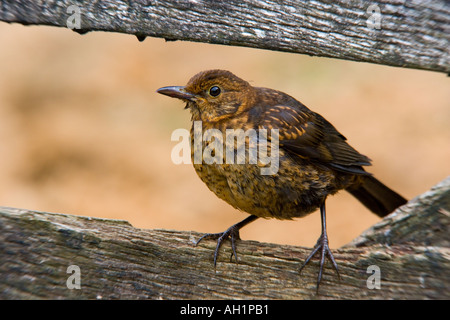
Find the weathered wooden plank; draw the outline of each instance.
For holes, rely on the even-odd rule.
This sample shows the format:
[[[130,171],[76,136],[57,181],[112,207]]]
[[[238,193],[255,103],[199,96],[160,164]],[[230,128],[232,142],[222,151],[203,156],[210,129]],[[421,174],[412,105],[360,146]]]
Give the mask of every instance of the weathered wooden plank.
[[[74,27],[79,21],[78,32],[83,33],[90,31],[110,31],[137,35],[141,41],[145,36],[160,37],[170,40],[184,40],[229,45],[242,46],[359,61],[402,67],[422,69],[450,73],[450,2],[445,0],[428,1],[424,0],[406,1],[401,0],[355,1],[336,0],[294,1],[272,0],[255,1],[247,0],[214,1],[198,0],[141,0],[137,1],[115,0],[84,1],[80,0],[44,0],[40,1],[18,0],[1,0],[0,5],[0,20],[25,24],[51,25],[61,27]]]
[[[346,246],[333,252],[339,266],[342,279],[338,280],[330,266],[326,268],[319,295],[315,293],[318,267],[317,259],[300,274],[297,270],[311,249],[299,247],[244,241],[238,243],[239,264],[229,261],[231,249],[228,244],[223,246],[216,271],[213,266],[212,257],[215,241],[205,241],[195,248],[193,240],[199,238],[201,234],[166,230],[146,230],[134,228],[125,221],[101,219],[0,207],[0,299],[231,299],[307,299],[311,298],[354,299],[450,299],[450,249],[447,244],[450,223],[448,195],[450,191],[450,177],[426,193],[412,200],[369,230],[353,245]],[[71,274],[66,271],[71,264],[80,267],[80,289],[69,289],[66,284]],[[380,269],[380,289],[370,289],[372,270],[370,266]],[[389,235],[389,244],[382,238]],[[429,233],[439,229],[435,235]]]

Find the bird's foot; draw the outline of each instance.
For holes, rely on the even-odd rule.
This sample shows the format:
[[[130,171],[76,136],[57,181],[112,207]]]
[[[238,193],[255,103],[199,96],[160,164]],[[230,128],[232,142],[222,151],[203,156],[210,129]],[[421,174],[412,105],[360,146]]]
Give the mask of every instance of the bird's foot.
[[[325,261],[325,256],[327,255],[331,261],[334,268],[340,280],[340,276],[337,264],[330,250],[329,245],[328,238],[326,234],[322,233],[317,242],[314,248],[308,257],[300,268],[299,272],[301,273],[302,269],[309,263],[311,259],[319,250],[321,254],[319,271],[316,290],[316,293],[318,293],[320,284],[322,277],[323,269]]]
[[[236,240],[240,240],[239,229],[238,225],[233,225],[225,231],[220,233],[209,233],[202,236],[195,244],[196,247],[202,240],[207,239],[217,239],[217,243],[216,248],[214,254],[214,266],[215,268],[220,248],[226,239],[230,238],[231,242],[232,252],[230,259],[231,262],[234,254],[236,262],[238,262],[236,251]]]

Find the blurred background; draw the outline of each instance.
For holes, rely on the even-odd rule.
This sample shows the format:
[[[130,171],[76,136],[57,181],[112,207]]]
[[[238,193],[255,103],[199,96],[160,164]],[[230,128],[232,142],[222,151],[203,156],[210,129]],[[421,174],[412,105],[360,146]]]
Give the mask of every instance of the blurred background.
[[[171,160],[171,150],[176,143],[170,139],[173,129],[190,127],[190,115],[181,102],[158,94],[154,91],[161,86],[186,84],[190,77],[200,71],[215,68],[227,69],[257,86],[271,87],[290,94],[334,124],[356,149],[373,160],[373,166],[368,170],[390,187],[409,199],[420,194],[449,175],[450,151],[450,80],[444,74],[253,49],[147,38],[142,44],[134,36],[99,32],[89,33],[82,36],[67,29],[0,23],[0,205],[42,211],[127,220],[135,227],[150,229],[158,228],[207,232],[220,232],[247,216],[219,199],[200,181],[191,165],[174,165]],[[336,248],[349,242],[379,219],[343,190],[327,201],[328,229],[331,247]],[[320,216],[316,212],[305,218],[292,221],[258,220],[241,230],[242,239],[313,247],[320,234]]]

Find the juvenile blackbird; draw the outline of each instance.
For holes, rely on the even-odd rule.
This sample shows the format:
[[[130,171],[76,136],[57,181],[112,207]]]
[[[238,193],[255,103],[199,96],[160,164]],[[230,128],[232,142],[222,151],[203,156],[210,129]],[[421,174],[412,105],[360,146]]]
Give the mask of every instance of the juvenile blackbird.
[[[224,241],[230,237],[233,254],[237,262],[236,245],[240,229],[258,218],[290,219],[305,216],[320,208],[322,227],[322,232],[314,248],[301,267],[300,272],[316,253],[320,252],[320,265],[317,283],[317,291],[321,281],[325,256],[328,256],[339,276],[338,267],[329,248],[326,224],[325,202],[327,197],[342,189],[348,191],[373,212],[382,218],[406,202],[404,198],[387,187],[364,170],[363,166],[369,166],[371,160],[358,152],[348,144],[345,137],[335,129],[333,125],[320,115],[312,111],[292,97],[282,92],[271,89],[253,86],[228,71],[222,70],[210,70],[199,73],[190,79],[186,86],[171,86],[158,89],[158,93],[183,100],[191,113],[192,126],[191,131],[191,142],[194,146],[195,127],[194,122],[201,121],[203,133],[209,129],[217,129],[225,135],[226,129],[268,129],[278,129],[279,145],[278,155],[279,167],[275,174],[261,174],[262,163],[228,163],[225,158],[221,163],[192,161],[198,175],[211,191],[237,209],[247,212],[250,216],[221,233],[207,234],[200,238],[197,243],[206,238],[218,239],[214,257],[215,266],[219,250]],[[202,141],[203,149],[212,141]],[[194,161],[194,148],[190,148]],[[234,151],[238,151],[233,141]],[[267,149],[271,150],[269,143]]]

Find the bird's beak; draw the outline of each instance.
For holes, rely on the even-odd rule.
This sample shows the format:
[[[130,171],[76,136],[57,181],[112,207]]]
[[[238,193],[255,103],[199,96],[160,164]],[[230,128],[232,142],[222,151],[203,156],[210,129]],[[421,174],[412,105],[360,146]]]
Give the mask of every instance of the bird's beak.
[[[157,92],[161,94],[166,95],[170,97],[178,98],[180,99],[192,101],[195,97],[195,95],[186,91],[184,86],[166,86],[168,87],[163,87],[158,89]]]

